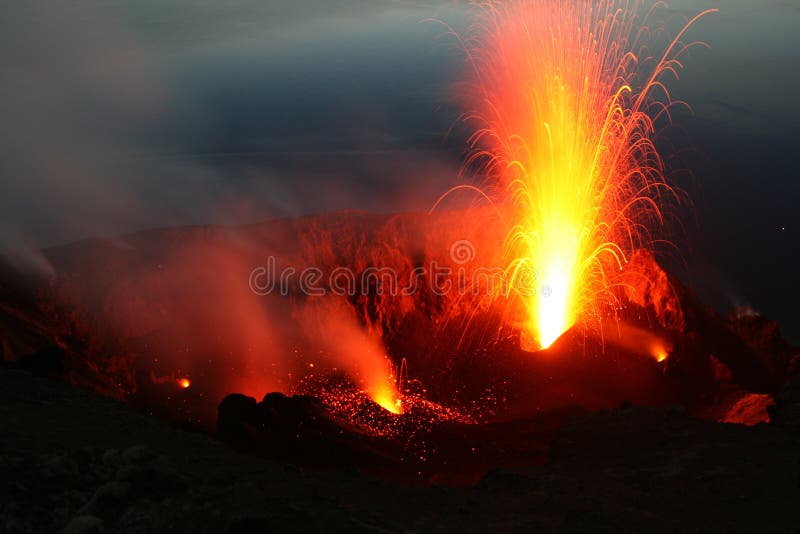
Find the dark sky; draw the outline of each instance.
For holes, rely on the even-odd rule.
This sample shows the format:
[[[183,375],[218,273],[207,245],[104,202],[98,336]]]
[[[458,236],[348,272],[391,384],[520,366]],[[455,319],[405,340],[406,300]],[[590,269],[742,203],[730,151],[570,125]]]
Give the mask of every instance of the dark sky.
[[[450,0],[430,3],[380,0],[176,0],[56,1],[9,3],[0,19],[0,112],[0,175],[2,179],[0,242],[4,248],[49,245],[95,235],[109,235],[168,224],[248,222],[272,216],[352,208],[382,211],[428,208],[441,192],[460,181],[457,174],[463,153],[463,136],[446,134],[458,116],[449,94],[461,68],[461,53],[439,24],[423,21],[434,16],[460,28],[465,19],[463,7]],[[797,104],[800,1],[683,0],[670,2],[672,15],[691,15],[709,6],[722,10],[698,24],[689,37],[709,42],[711,50],[695,49],[687,58],[681,81],[671,84],[674,97],[690,102],[695,113],[678,115],[681,153],[674,166],[691,168],[691,178],[682,177],[694,200],[697,223],[690,223],[682,246],[683,276],[714,306],[748,305],[779,320],[792,339],[800,342],[800,284],[797,279],[800,184],[796,178],[800,111]]]

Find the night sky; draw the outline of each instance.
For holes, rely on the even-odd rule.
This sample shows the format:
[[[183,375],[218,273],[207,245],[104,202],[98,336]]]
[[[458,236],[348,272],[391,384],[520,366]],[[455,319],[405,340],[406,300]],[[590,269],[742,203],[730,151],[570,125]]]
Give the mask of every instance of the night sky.
[[[464,4],[369,0],[232,0],[137,0],[14,3],[5,6],[0,22],[0,113],[0,174],[2,178],[0,248],[11,250],[52,245],[96,235],[111,235],[164,225],[253,222],[270,217],[352,208],[383,212],[427,209],[443,191],[460,182],[458,173],[464,153],[464,132],[452,127],[460,114],[451,95],[462,68],[462,55],[441,24],[424,20],[435,17],[461,29],[466,21]],[[746,305],[778,321],[789,339],[800,343],[800,283],[797,278],[800,185],[797,175],[799,109],[797,103],[800,6],[799,1],[670,1],[672,16],[689,16],[709,6],[721,9],[692,28],[689,38],[706,41],[712,49],[695,48],[686,58],[681,80],[670,85],[674,97],[691,103],[693,114],[678,113],[675,127],[664,132],[665,145],[677,147],[669,162],[676,180],[691,193],[695,205],[680,239],[682,265],[674,268],[708,303],[720,309]]]

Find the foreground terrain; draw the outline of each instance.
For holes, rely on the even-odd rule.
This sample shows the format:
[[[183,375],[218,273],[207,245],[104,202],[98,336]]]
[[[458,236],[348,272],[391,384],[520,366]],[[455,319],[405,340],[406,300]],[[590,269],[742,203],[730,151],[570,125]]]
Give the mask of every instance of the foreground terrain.
[[[727,531],[793,532],[798,530],[796,504],[800,498],[800,440],[797,430],[798,388],[792,384],[780,394],[771,423],[750,427],[693,420],[679,408],[628,407],[576,417],[561,430],[550,448],[550,460],[546,465],[491,472],[471,489],[410,487],[378,481],[355,472],[311,472],[235,452],[211,436],[175,426],[135,412],[126,405],[54,379],[36,377],[22,370],[0,370],[0,530],[7,532],[152,532],[156,531],[201,532],[293,532],[327,530],[384,532],[419,531],[511,530],[584,532],[589,531]]]

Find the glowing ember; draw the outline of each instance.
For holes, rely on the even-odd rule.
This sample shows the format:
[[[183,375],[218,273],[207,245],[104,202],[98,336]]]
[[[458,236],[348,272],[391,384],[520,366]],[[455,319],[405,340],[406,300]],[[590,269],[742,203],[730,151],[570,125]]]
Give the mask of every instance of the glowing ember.
[[[358,388],[356,384],[346,375],[333,373],[323,376],[306,377],[298,385],[293,393],[311,395],[319,399],[325,408],[335,417],[353,424],[375,435],[394,436],[408,436],[438,423],[453,422],[468,424],[474,423],[475,419],[454,409],[424,399],[425,393],[412,387],[401,392],[392,391],[391,402],[388,406],[381,405],[372,394]]]
[[[402,402],[393,388],[387,386],[383,386],[369,393],[372,400],[386,410],[394,414],[402,414]]]
[[[652,142],[656,122],[662,116],[668,120],[672,101],[662,81],[664,73],[676,74],[682,66],[676,58],[687,48],[679,41],[689,26],[712,9],[692,18],[658,57],[650,58],[648,16],[639,24],[640,1],[632,0],[569,1],[565,0],[513,0],[503,3],[491,1],[476,3],[479,20],[471,36],[463,41],[473,72],[471,112],[466,116],[479,126],[471,141],[476,150],[469,163],[480,161],[504,201],[512,206],[512,220],[505,244],[511,285],[531,348],[547,348],[584,314],[611,300],[609,276],[620,268],[634,249],[652,245],[652,233],[664,225],[663,207],[669,199],[677,199],[677,192],[664,181],[662,161]]]
[[[346,303],[338,300],[317,302],[314,306],[308,306],[297,315],[306,326],[306,334],[320,350],[319,355],[323,361],[317,363],[309,362],[306,366],[309,371],[315,371],[308,376],[340,368],[348,374],[373,401],[391,413],[400,413],[401,409],[392,364],[383,345],[380,335],[362,327]]]
[[[617,320],[606,320],[601,322],[604,342],[613,345],[617,346],[636,354],[652,357],[658,362],[662,362],[668,358],[673,345],[667,340],[646,329],[636,327]]]
[[[185,378],[181,378],[176,381],[178,386],[183,389],[188,389],[191,385],[191,381],[187,378],[183,377]]]

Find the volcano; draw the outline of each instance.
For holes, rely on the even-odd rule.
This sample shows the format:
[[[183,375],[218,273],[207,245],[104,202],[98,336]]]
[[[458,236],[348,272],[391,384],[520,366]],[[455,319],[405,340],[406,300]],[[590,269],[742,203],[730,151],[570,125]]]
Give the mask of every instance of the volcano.
[[[2,169],[7,178],[0,243],[0,532],[12,533],[533,531],[538,532],[796,531],[796,504],[800,498],[800,350],[784,338],[778,324],[749,307],[710,308],[701,298],[753,299],[770,312],[793,317],[789,267],[796,252],[793,107],[778,98],[792,82],[793,27],[787,6],[745,7],[673,9],[655,0],[474,0],[467,2],[194,2],[177,11],[149,1],[133,9],[124,1],[12,6],[3,29],[5,132]],[[743,64],[759,64],[758,76],[740,77]],[[757,27],[770,26],[769,47]]]
[[[569,330],[544,351],[523,351],[518,333],[507,327],[496,301],[473,289],[474,270],[490,263],[497,253],[489,247],[501,230],[480,217],[455,211],[432,214],[377,215],[359,212],[343,212],[236,227],[190,227],[150,231],[110,240],[93,239],[42,251],[56,274],[48,278],[5,271],[3,279],[2,330],[4,365],[65,378],[73,384],[123,400],[140,411],[214,434],[241,450],[313,468],[352,467],[413,484],[473,485],[491,469],[547,462],[550,446],[558,431],[578,414],[627,406],[682,406],[691,416],[706,420],[750,425],[769,423],[777,393],[796,376],[799,351],[781,338],[776,324],[738,309],[723,317],[702,305],[694,293],[661,267],[649,252],[637,251],[619,275],[619,309],[613,317],[596,317]],[[300,273],[313,266],[321,281],[311,288],[288,281],[283,289],[253,284],[254,274],[264,275],[269,264],[282,273]],[[353,280],[370,282],[352,294],[337,294],[330,273],[353,273]],[[383,405],[370,384],[376,373],[396,391],[397,410]],[[442,269],[441,289],[432,284],[431,265]],[[471,247],[467,256],[454,254],[453,243]],[[398,287],[407,280],[416,280],[412,290]],[[378,268],[386,278],[366,277]]]

